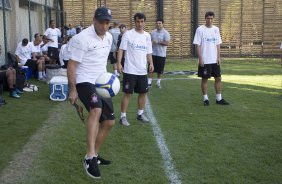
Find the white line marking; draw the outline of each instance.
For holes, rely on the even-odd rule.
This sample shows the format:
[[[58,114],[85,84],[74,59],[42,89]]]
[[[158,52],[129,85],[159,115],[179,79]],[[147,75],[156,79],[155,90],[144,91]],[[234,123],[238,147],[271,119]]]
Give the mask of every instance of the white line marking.
[[[151,123],[150,123],[152,127],[157,143],[163,159],[165,168],[165,172],[167,176],[170,183],[173,184],[181,184],[180,176],[176,169],[175,168],[172,157],[171,158],[170,152],[165,142],[165,139],[160,128],[156,119],[151,108],[150,101],[149,103],[149,99],[146,95],[146,104],[145,109],[147,114],[149,118]]]

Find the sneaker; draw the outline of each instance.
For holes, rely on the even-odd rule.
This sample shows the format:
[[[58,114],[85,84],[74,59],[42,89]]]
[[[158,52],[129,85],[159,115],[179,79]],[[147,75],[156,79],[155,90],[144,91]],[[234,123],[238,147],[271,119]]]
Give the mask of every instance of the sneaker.
[[[87,159],[85,158],[83,162],[83,165],[87,174],[91,177],[95,179],[101,178],[99,177],[101,176],[100,173],[97,161],[97,157],[93,157],[92,159]]]
[[[20,98],[20,97],[15,90],[14,90],[10,92],[10,97],[15,98]]]
[[[4,99],[0,98],[0,106],[3,105],[7,104],[6,103],[6,101]]]
[[[125,126],[129,126],[130,125],[126,118],[127,117],[121,117],[120,120],[120,124],[121,124]]]
[[[46,81],[46,79],[42,77],[43,78],[38,78],[39,81]]]
[[[156,87],[160,89],[161,88],[161,84],[159,82],[158,84],[157,82]]]
[[[17,94],[22,94],[25,93],[17,88],[15,90]]]
[[[98,155],[97,157],[97,161],[98,165],[107,165],[111,164],[111,161],[104,159]]]
[[[137,115],[137,120],[141,121],[145,123],[149,122],[149,120],[144,114],[144,113],[140,115]]]
[[[209,106],[209,100],[205,100],[204,102],[204,106]]]
[[[216,100],[216,104],[221,105],[229,105],[229,103],[223,99],[222,99],[219,101]]]

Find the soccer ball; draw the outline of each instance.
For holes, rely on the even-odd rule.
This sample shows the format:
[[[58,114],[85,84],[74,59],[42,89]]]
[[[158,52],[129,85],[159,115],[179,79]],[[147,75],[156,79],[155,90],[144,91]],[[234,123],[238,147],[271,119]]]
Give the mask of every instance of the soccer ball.
[[[118,93],[120,89],[120,82],[118,78],[114,74],[110,73],[103,73],[97,78],[95,84],[97,93],[102,97],[106,98],[110,98],[116,96]]]

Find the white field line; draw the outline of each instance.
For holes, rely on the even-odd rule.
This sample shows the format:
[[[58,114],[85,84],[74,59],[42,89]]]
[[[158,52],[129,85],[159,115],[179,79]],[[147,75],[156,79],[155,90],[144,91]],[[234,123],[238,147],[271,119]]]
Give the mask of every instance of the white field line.
[[[157,143],[158,146],[164,162],[165,171],[166,175],[167,176],[170,183],[171,184],[181,184],[180,176],[176,169],[174,165],[173,160],[170,154],[170,152],[166,144],[164,136],[158,124],[157,120],[154,115],[149,101],[149,99],[146,95],[146,104],[145,109],[148,116],[150,120],[150,123],[152,127]]]

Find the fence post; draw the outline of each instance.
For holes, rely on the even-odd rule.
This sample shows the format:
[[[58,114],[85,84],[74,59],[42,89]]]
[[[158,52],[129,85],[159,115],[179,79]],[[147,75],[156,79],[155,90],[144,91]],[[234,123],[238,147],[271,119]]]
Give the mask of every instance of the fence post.
[[[159,19],[163,19],[163,0],[158,0],[157,3],[157,18]]]
[[[4,55],[5,63],[7,63],[7,39],[6,24],[6,16],[4,0],[2,0],[3,15],[3,22],[4,36],[4,46],[5,50]]]
[[[30,0],[28,0],[28,13],[29,27],[29,40],[32,41],[32,37],[31,26],[31,19],[30,10],[31,12]]]
[[[192,3],[192,7],[191,11],[192,9],[191,13],[192,19],[191,30],[192,32],[191,37],[191,41],[192,55],[195,56],[196,56],[196,48],[194,44],[193,43],[193,39],[196,32],[196,30],[198,27],[198,2],[197,0],[193,0]]]

